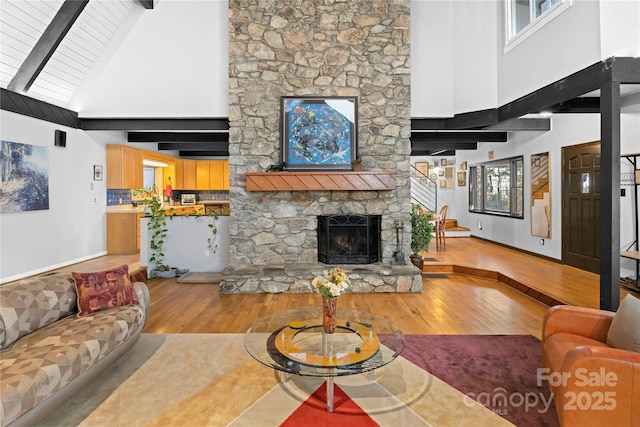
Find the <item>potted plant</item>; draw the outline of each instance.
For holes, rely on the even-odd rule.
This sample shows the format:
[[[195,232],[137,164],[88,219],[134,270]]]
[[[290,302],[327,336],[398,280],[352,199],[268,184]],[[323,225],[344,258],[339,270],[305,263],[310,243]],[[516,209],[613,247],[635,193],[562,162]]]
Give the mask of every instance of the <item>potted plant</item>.
[[[420,253],[428,249],[428,246],[433,236],[433,226],[430,221],[433,216],[433,213],[424,211],[416,205],[412,203],[411,210],[411,253],[410,257],[413,264],[417,266],[422,271],[424,261]]]

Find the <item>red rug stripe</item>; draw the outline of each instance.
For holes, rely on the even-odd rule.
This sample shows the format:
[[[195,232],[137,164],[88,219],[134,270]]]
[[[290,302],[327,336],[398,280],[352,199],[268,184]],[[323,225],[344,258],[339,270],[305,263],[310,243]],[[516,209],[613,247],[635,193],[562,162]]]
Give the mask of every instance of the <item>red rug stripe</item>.
[[[346,427],[359,427],[380,426],[378,424],[336,385],[334,385],[334,412],[328,412],[326,409],[326,381],[297,409],[280,425],[283,427],[297,427],[301,426],[310,427],[319,426]]]

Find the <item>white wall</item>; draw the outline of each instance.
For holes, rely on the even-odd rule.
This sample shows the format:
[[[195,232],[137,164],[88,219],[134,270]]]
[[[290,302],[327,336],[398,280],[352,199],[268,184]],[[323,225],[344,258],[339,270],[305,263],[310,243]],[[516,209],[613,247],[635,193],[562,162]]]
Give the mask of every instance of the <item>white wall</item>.
[[[0,282],[6,282],[106,254],[105,208],[106,204],[106,190],[105,181],[93,181],[93,165],[105,165],[106,153],[104,144],[97,142],[82,131],[23,116],[2,110],[0,114],[1,127],[0,138],[4,140],[47,147],[49,160],[49,210],[7,213],[0,214]],[[54,147],[54,133],[56,129],[67,131],[66,148]]]
[[[412,0],[410,29],[411,33],[411,116],[415,118],[436,117],[448,117],[453,116],[453,19],[452,2],[448,0],[444,1]]]
[[[454,16],[453,39],[453,109],[455,114],[497,107],[498,82],[497,77],[497,37],[499,21],[496,21],[497,11],[497,3],[493,1],[453,1]]]
[[[450,117],[458,113],[497,107],[497,30],[496,13],[497,4],[496,0],[442,0],[411,0],[411,17],[412,89],[411,114],[413,118],[434,117]]]
[[[228,117],[228,2],[220,0],[207,1],[163,0],[156,3],[153,10],[145,11],[119,47],[102,69],[99,75],[82,85],[69,106],[83,117]]]
[[[640,1],[618,0],[608,0],[600,2],[600,23],[601,45],[601,58],[604,59],[613,56],[619,56],[636,57],[640,56]]]

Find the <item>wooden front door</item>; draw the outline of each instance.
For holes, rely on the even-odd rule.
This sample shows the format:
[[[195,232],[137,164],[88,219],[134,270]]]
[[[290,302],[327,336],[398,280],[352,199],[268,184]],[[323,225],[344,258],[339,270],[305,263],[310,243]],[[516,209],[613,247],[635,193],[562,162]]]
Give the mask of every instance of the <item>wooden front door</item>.
[[[595,142],[566,147],[562,149],[562,174],[563,178],[562,197],[563,201],[562,220],[562,257],[565,264],[596,273],[600,273],[600,190],[601,186],[600,165],[600,142]]]

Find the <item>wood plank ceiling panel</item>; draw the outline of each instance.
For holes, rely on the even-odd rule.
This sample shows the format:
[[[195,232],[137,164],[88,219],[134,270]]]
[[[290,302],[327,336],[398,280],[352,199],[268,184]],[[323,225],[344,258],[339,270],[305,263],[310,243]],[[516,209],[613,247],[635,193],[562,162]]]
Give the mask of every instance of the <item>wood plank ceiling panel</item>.
[[[57,105],[67,105],[84,79],[91,71],[130,12],[135,8],[143,7],[133,0],[121,0],[119,1],[91,1],[84,10],[54,53],[30,89],[30,93]]]
[[[36,44],[38,40],[62,5],[62,1],[47,1],[43,0],[25,1],[8,1],[2,0],[0,4],[0,37],[2,41],[0,45],[0,83],[3,88],[7,87],[20,67]]]

